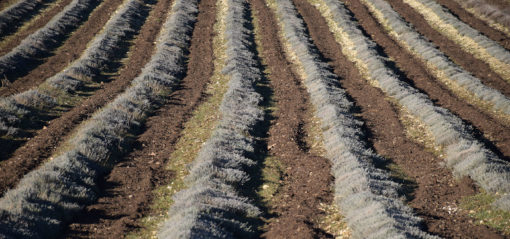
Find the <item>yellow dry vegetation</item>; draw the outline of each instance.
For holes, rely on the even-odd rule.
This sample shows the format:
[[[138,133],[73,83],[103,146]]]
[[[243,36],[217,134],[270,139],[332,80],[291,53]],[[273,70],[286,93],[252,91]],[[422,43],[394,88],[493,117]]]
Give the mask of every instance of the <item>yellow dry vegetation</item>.
[[[499,195],[487,193],[483,191],[475,195],[467,197],[461,198],[460,208],[464,210],[470,216],[475,219],[472,223],[480,225],[486,225],[499,231],[503,234],[509,236],[510,234],[510,212],[499,210],[491,206],[494,201],[499,198]]]

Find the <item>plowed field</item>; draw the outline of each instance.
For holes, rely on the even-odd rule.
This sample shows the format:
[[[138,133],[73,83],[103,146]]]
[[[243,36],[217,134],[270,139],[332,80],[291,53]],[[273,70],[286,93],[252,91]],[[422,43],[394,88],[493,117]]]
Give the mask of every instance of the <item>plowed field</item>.
[[[22,0],[0,3],[0,238],[510,238],[510,1],[503,0],[271,0]]]

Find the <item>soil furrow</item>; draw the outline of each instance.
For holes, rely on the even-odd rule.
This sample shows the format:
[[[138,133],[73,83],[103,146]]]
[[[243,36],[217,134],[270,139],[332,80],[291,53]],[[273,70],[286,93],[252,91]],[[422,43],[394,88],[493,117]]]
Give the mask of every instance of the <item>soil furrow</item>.
[[[144,133],[138,137],[135,149],[118,164],[114,168],[100,187],[102,195],[96,203],[87,207],[84,211],[70,227],[65,235],[66,238],[120,238],[129,231],[141,226],[138,220],[150,213],[150,207],[153,197],[153,190],[157,187],[168,183],[173,177],[165,168],[183,128],[183,124],[191,117],[193,111],[205,98],[204,91],[213,72],[213,54],[212,43],[216,9],[215,0],[202,0],[199,6],[200,13],[193,34],[190,51],[187,75],[183,80],[178,89],[169,96],[166,104],[156,111],[154,115],[147,120]]]
[[[314,22],[309,25],[310,34],[320,51],[334,69],[335,73],[341,77],[341,84],[356,103],[360,116],[365,122],[370,140],[377,153],[391,160],[408,178],[401,178],[396,180],[404,185],[403,189],[410,206],[414,208],[419,216],[424,219],[429,232],[448,238],[459,237],[499,238],[499,234],[484,226],[477,226],[470,223],[471,219],[465,212],[456,211],[452,212],[449,208],[457,209],[458,201],[462,196],[472,195],[477,191],[471,181],[466,179],[460,180],[455,180],[450,171],[441,166],[443,161],[406,137],[405,129],[399,120],[398,109],[387,101],[383,93],[379,90],[370,86],[356,70],[356,66],[343,55],[341,46],[337,44],[325,21],[317,10],[305,0],[295,0],[296,6],[307,23]],[[356,16],[364,26],[367,16],[363,17]],[[395,168],[391,165],[379,165],[386,168]],[[352,5],[351,1],[346,1],[348,6]]]
[[[468,12],[460,6],[460,4],[454,1],[446,0],[435,0],[440,4],[447,9],[461,20],[484,35],[493,40],[497,42],[502,46],[508,50],[510,49],[510,38],[507,37],[505,33],[499,31],[491,27],[486,23],[475,16]]]
[[[262,0],[257,0],[252,2],[254,10],[258,12],[259,25],[262,26],[260,39],[264,50],[260,54],[265,60],[269,71],[270,85],[273,91],[273,97],[277,109],[274,113],[274,119],[271,123],[269,131],[268,144],[269,155],[277,158],[284,165],[285,171],[282,185],[270,206],[270,210],[275,212],[277,216],[269,220],[262,237],[273,238],[328,238],[332,236],[321,230],[317,224],[320,217],[324,214],[319,208],[320,203],[332,204],[333,197],[330,186],[332,182],[330,162],[326,158],[314,155],[308,151],[308,147],[304,141],[304,129],[309,122],[308,108],[310,104],[307,92],[301,84],[299,77],[293,71],[293,66],[285,58],[283,45],[278,41],[279,30],[272,12]]]
[[[26,27],[19,29],[14,33],[13,33],[8,36],[4,36],[2,39],[0,51],[0,57],[7,53],[20,44],[20,42],[28,36],[44,26],[56,15],[64,9],[72,0],[63,0],[61,1],[57,1],[50,6],[50,8],[43,12],[39,13],[39,15],[34,17]]]
[[[22,146],[13,146],[10,151],[0,156],[0,177],[0,195],[3,195],[7,189],[14,187],[19,180],[28,172],[36,167],[55,152],[59,145],[67,139],[81,122],[92,116],[95,111],[101,108],[116,97],[116,96],[127,88],[135,77],[140,74],[142,67],[150,60],[155,45],[155,41],[159,31],[163,23],[162,19],[165,17],[167,12],[170,7],[170,0],[162,0],[155,5],[146,22],[142,27],[139,34],[133,42],[129,57],[126,62],[114,77],[110,79],[104,78],[109,83],[104,83],[101,89],[97,90],[94,95],[85,100],[75,107],[58,118],[48,122],[46,127],[36,132],[35,136],[31,138]]]
[[[80,57],[80,56],[87,47],[89,42],[99,33],[111,16],[124,0],[107,0],[93,11],[86,22],[74,32],[71,35],[51,56],[46,59],[44,63],[36,67],[25,75],[18,78],[7,87],[0,88],[0,96],[7,96],[28,90],[40,84],[50,77],[56,74],[62,70],[72,62]]]
[[[367,33],[383,48],[382,51],[394,60],[397,64],[398,70],[403,70],[402,74],[408,76],[409,82],[419,89],[425,92],[437,105],[450,110],[468,123],[474,126],[478,137],[482,139],[490,148],[498,153],[501,158],[510,161],[510,127],[482,111],[458,98],[445,87],[439,84],[432,75],[427,72],[426,67],[418,60],[401,47],[387,35],[383,29],[370,14],[360,1],[354,0],[349,0],[345,3],[353,12],[357,19],[363,19],[360,23]],[[506,85],[505,89],[510,91],[510,86]]]
[[[490,69],[489,65],[470,54],[465,52],[460,46],[435,30],[423,19],[424,18],[412,8],[400,0],[387,0],[394,10],[399,13],[404,20],[411,23],[417,31],[431,41],[444,53],[453,61],[460,66],[481,80],[482,83],[499,91],[505,96],[510,97],[510,89],[509,84],[496,73]]]

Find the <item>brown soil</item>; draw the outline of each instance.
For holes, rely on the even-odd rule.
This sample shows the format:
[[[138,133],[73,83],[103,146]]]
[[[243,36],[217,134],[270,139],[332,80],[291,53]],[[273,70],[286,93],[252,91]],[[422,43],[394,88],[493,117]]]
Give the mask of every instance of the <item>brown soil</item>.
[[[329,64],[334,68],[335,73],[341,77],[341,83],[348,93],[354,100],[360,111],[360,116],[366,123],[367,130],[370,134],[370,139],[377,153],[391,160],[399,166],[407,175],[415,180],[415,185],[407,181],[406,190],[410,192],[406,195],[410,201],[409,205],[415,209],[417,214],[423,218],[429,232],[447,238],[502,238],[499,234],[492,231],[487,227],[470,224],[471,219],[463,212],[457,212],[449,213],[448,207],[456,208],[461,197],[476,193],[473,183],[468,180],[455,180],[450,172],[441,166],[442,160],[438,158],[407,138],[405,134],[405,130],[399,120],[397,110],[385,98],[384,94],[378,89],[372,87],[361,77],[354,64],[346,59],[342,52],[341,46],[335,42],[334,37],[329,31],[327,24],[316,9],[304,0],[295,0],[298,9],[307,23],[314,22],[308,25],[313,40],[326,59],[330,60]],[[356,19],[362,19],[363,27],[368,27],[367,31],[371,33],[375,31],[366,22],[373,21],[366,11],[361,16],[362,12],[355,9],[360,7],[359,2],[347,0],[347,4],[356,14]],[[409,65],[417,66],[410,61]],[[405,58],[407,63],[410,58]],[[413,79],[417,78],[412,74]]]
[[[60,72],[72,62],[80,57],[81,53],[87,48],[87,43],[93,39],[95,35],[99,33],[111,16],[123,1],[124,0],[106,0],[92,12],[87,21],[81,26],[65,41],[63,45],[58,48],[45,62],[29,72],[27,75],[18,78],[7,87],[0,88],[0,96],[6,96],[25,91],[37,86],[43,82],[48,78]]]
[[[417,32],[424,36],[438,46],[440,51],[446,55],[457,64],[478,78],[486,85],[495,89],[496,89],[506,96],[510,98],[510,89],[507,82],[490,69],[489,65],[480,60],[477,59],[470,54],[461,49],[457,44],[439,33],[435,30],[425,21],[421,15],[408,5],[402,2],[402,0],[388,0],[387,2],[391,5],[393,9],[399,13],[405,21],[412,23]]]
[[[331,204],[333,197],[330,187],[332,180],[330,162],[325,158],[312,155],[303,139],[307,121],[307,109],[309,105],[308,94],[301,84],[299,77],[292,71],[292,65],[286,60],[282,44],[277,39],[279,32],[273,13],[261,0],[252,1],[254,10],[258,11],[259,25],[264,26],[261,30],[261,40],[264,51],[260,54],[265,60],[269,71],[270,85],[273,91],[273,97],[277,108],[269,130],[268,145],[269,155],[275,157],[282,162],[285,168],[282,185],[274,199],[274,203],[270,203],[270,210],[276,213],[276,217],[269,220],[265,228],[265,233],[261,236],[269,238],[328,238],[333,237],[321,230],[316,223],[324,213],[319,210],[320,203]]]
[[[154,189],[169,182],[173,177],[165,168],[184,127],[184,123],[191,117],[194,110],[205,98],[204,92],[208,82],[213,73],[213,55],[212,40],[214,36],[213,28],[216,10],[215,0],[202,0],[199,5],[200,12],[193,34],[191,45],[187,75],[183,80],[179,88],[169,96],[168,102],[146,121],[146,130],[137,139],[137,147],[114,168],[101,187],[103,194],[96,203],[87,207],[82,214],[76,217],[76,221],[70,226],[64,237],[69,238],[120,238],[129,231],[141,226],[139,219],[149,214]]]
[[[502,9],[505,8],[509,8],[510,6],[510,1],[506,0],[485,0],[483,1],[492,5],[494,5]]]
[[[142,68],[151,58],[154,46],[154,42],[163,22],[158,19],[163,19],[169,7],[169,1],[161,1],[154,7],[147,21],[142,27],[139,34],[134,41],[133,44],[130,57],[125,64],[119,71],[118,75],[114,76],[109,82],[104,84],[101,89],[96,91],[94,95],[85,100],[69,111],[65,113],[59,118],[50,121],[46,127],[41,130],[37,131],[35,136],[29,139],[26,143],[11,154],[0,155],[0,160],[5,159],[4,161],[0,161],[0,196],[8,189],[14,187],[21,177],[36,167],[55,152],[59,145],[66,140],[73,131],[77,125],[91,116],[94,112],[102,107],[112,100],[127,87],[136,76],[140,74]],[[6,150],[2,146],[2,151]]]
[[[458,99],[444,87],[436,82],[417,58],[415,59],[390,38],[375,21],[364,7],[357,1],[349,1],[351,9],[355,12],[358,19],[363,19],[360,23],[379,45],[383,47],[385,52],[393,58],[418,89],[424,90],[434,102],[440,106],[448,109],[476,128],[485,138],[489,139],[492,143],[487,142],[489,147],[498,152],[499,156],[510,162],[510,126],[502,123],[467,103]],[[414,17],[412,23],[416,26],[417,24],[415,19],[419,17],[416,13],[407,8],[400,8],[406,5],[399,0],[388,0],[400,14],[405,11],[406,18]],[[508,96],[510,93],[510,85],[504,82],[498,83],[494,81],[493,84],[487,84]],[[468,70],[471,72],[480,72],[488,68],[484,68],[483,64],[478,65],[472,64]],[[449,55],[455,59],[466,58],[467,56],[461,51],[459,55]],[[430,40],[429,34],[438,36],[437,32],[427,32]],[[451,49],[454,47],[448,44],[443,47]],[[438,41],[447,41],[438,37]],[[454,54],[458,52],[450,52]],[[483,83],[491,83],[487,81]]]
[[[18,31],[12,34],[16,35],[4,46],[0,50],[0,56],[2,56],[10,51],[15,47],[19,45],[22,40],[42,27],[48,23],[51,19],[65,8],[72,0],[62,0],[61,2],[57,2],[51,5],[47,11],[40,13],[40,15],[38,18],[36,21],[32,21],[29,26],[22,30],[18,30]]]
[[[497,42],[508,50],[510,49],[510,38],[507,37],[505,33],[499,31],[491,27],[483,21],[478,18],[465,10],[460,4],[455,1],[447,0],[437,0],[437,3],[441,4],[444,7],[448,8],[450,12],[454,14],[458,18],[473,28],[479,31],[484,35]]]

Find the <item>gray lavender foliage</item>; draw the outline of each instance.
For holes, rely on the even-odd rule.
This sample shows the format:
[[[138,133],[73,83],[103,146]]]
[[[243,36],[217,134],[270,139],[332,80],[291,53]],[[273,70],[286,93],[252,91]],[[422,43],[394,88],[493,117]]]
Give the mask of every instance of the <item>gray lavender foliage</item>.
[[[138,131],[146,118],[148,113],[160,103],[164,93],[171,91],[173,86],[180,80],[185,71],[186,56],[190,43],[190,38],[198,12],[195,1],[180,1],[172,8],[173,12],[164,24],[154,56],[127,90],[106,106],[83,125],[69,142],[69,149],[59,156],[26,175],[20,182],[17,187],[8,191],[0,201],[0,238],[53,238],[58,236],[64,226],[86,205],[95,201],[98,197],[97,182],[101,176],[108,172],[122,154],[129,149],[129,141],[128,134],[133,134]]]
[[[0,38],[4,37],[16,29],[23,23],[27,21],[33,17],[38,12],[47,6],[45,5],[55,0],[22,0],[8,7],[0,12]]]
[[[45,111],[57,105],[57,99],[47,94],[60,95],[55,92],[71,95],[82,88],[86,83],[81,79],[89,78],[92,79],[99,77],[102,71],[109,70],[109,63],[117,59],[127,50],[126,43],[139,29],[143,23],[148,9],[138,0],[130,0],[120,6],[116,13],[106,24],[103,31],[94,38],[80,58],[67,67],[61,72],[50,78],[45,81],[45,90],[34,89],[1,99],[0,100],[0,135],[15,136],[23,127],[22,123],[30,119],[28,116],[37,114]],[[22,108],[22,111],[16,108]]]
[[[484,0],[456,0],[461,6],[465,8],[472,9],[477,13],[493,22],[500,24],[510,30],[510,6],[504,7],[506,8],[501,8],[490,3]]]
[[[188,188],[177,193],[174,197],[174,203],[169,211],[170,218],[162,224],[158,236],[160,238],[250,238],[256,236],[256,228],[252,225],[261,212],[248,198],[242,195],[243,188],[250,179],[250,175],[246,172],[257,163],[253,160],[254,150],[254,137],[252,133],[256,124],[263,120],[263,111],[257,107],[263,98],[255,90],[255,85],[261,78],[261,73],[252,50],[254,45],[251,35],[251,30],[245,27],[249,24],[248,17],[248,4],[246,0],[227,0],[226,26],[225,37],[227,41],[226,46],[226,65],[222,72],[230,78],[229,87],[220,105],[221,119],[211,138],[206,141],[193,163],[189,174],[186,178]]]
[[[463,36],[470,38],[487,51],[487,53],[494,57],[500,61],[506,64],[510,64],[510,52],[506,51],[503,47],[499,45],[479,32],[460,20],[446,9],[444,8],[434,0],[416,0],[427,7],[431,11],[435,13],[441,19],[443,23],[450,25],[454,28]]]
[[[101,0],[73,0],[70,4],[65,7],[60,13],[55,16],[42,28],[33,33],[26,38],[16,47],[6,54],[0,57],[0,77],[7,77],[10,81],[15,81],[9,76],[28,70],[30,65],[33,65],[36,59],[44,56],[60,45],[70,32],[79,27],[82,22],[87,19],[89,14],[92,10]]]
[[[345,31],[348,36],[356,45],[356,57],[367,64],[369,77],[377,82],[382,91],[391,98],[395,99],[398,104],[416,117],[430,129],[435,144],[444,147],[446,165],[452,169],[454,174],[458,176],[468,176],[476,182],[480,187],[489,192],[499,192],[505,194],[510,193],[510,167],[509,163],[501,159],[493,152],[486,148],[484,144],[475,138],[471,128],[463,122],[460,118],[443,108],[435,106],[429,98],[405,82],[399,80],[385,64],[386,59],[378,55],[375,43],[363,35],[358,24],[352,20],[348,11],[342,2],[334,0],[324,0],[331,11],[336,25]]]
[[[404,21],[398,13],[394,11],[390,5],[385,0],[364,0],[363,3],[372,5],[380,12],[381,12],[399,41],[405,42],[410,48],[420,56],[422,60],[440,70],[444,72],[447,78],[462,87],[469,92],[482,101],[489,103],[493,109],[507,116],[510,116],[510,100],[498,91],[492,88],[486,86],[477,78],[454,63],[432,43],[418,33],[411,25]]]
[[[20,128],[22,128],[24,123],[30,122],[34,112],[38,110],[42,110],[50,108],[56,105],[56,101],[48,95],[37,90],[31,90],[6,98],[0,99],[0,136],[17,136],[21,132]]]
[[[335,196],[337,204],[345,217],[347,223],[355,238],[435,238],[421,229],[422,220],[414,215],[411,209],[404,204],[400,197],[399,190],[400,185],[390,179],[388,172],[375,167],[373,163],[385,161],[382,157],[373,152],[366,142],[366,137],[361,128],[363,124],[352,115],[353,109],[353,103],[349,101],[345,91],[339,87],[338,77],[331,72],[326,63],[321,61],[315,47],[310,41],[303,23],[291,1],[287,0],[276,0],[277,14],[282,21],[284,37],[290,44],[290,49],[296,56],[303,69],[306,76],[304,82],[321,123],[327,156],[332,161],[332,172],[335,178]]]
[[[78,90],[84,83],[79,81],[82,78],[89,78],[93,79],[99,76],[102,71],[108,70],[109,62],[119,58],[126,51],[127,47],[123,46],[139,29],[143,24],[148,8],[144,6],[143,2],[130,0],[125,3],[118,9],[116,14],[108,21],[101,33],[94,38],[80,58],[61,72],[50,78],[45,82],[52,88],[70,93]]]

